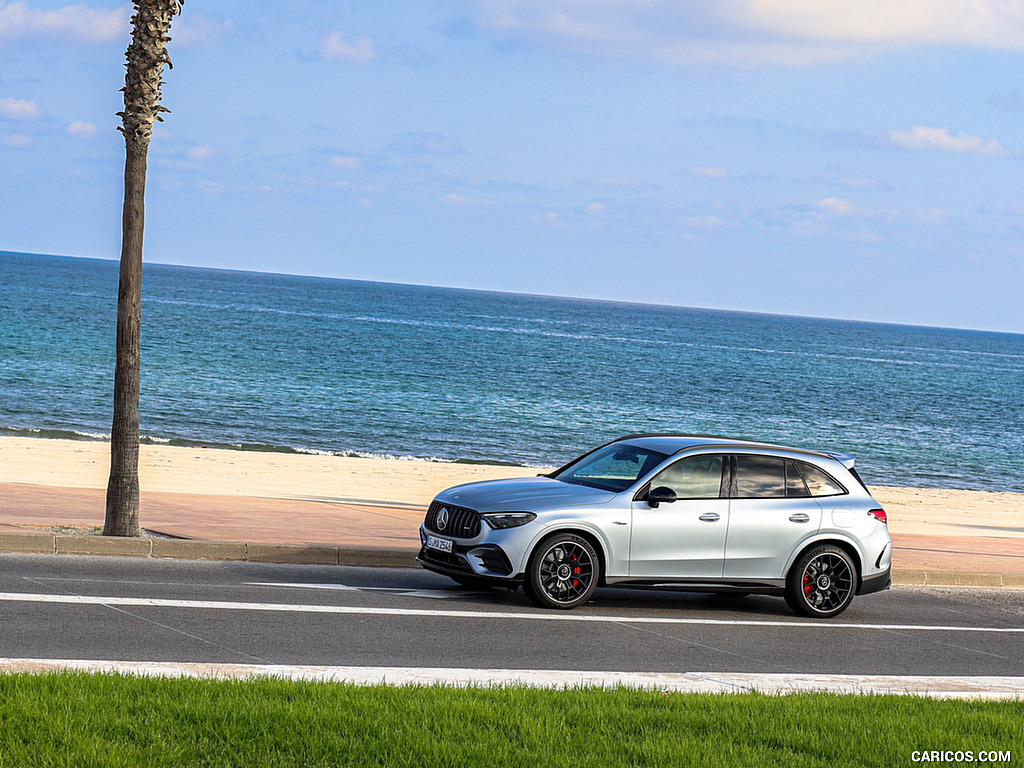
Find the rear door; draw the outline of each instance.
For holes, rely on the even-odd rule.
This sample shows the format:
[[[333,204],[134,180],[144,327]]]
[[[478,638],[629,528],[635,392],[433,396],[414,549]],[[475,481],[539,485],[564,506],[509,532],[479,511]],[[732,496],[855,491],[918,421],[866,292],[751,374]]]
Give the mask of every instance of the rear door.
[[[728,529],[726,543],[723,574],[726,578],[749,579],[777,579],[784,577],[784,569],[790,555],[801,542],[819,530],[822,517],[822,507],[812,498],[794,462],[786,458],[755,454],[737,454],[732,457],[735,474],[730,492]]]

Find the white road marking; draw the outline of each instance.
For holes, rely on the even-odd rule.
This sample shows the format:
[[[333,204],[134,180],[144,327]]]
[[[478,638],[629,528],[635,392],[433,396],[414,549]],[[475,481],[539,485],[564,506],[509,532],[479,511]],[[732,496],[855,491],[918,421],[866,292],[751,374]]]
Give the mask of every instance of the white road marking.
[[[0,658],[0,673],[38,673],[67,670],[155,677],[240,678],[268,677],[281,679],[347,683],[362,685],[386,685],[509,686],[560,689],[587,687],[613,688],[622,686],[671,693],[731,693],[755,691],[773,694],[819,691],[860,694],[896,694],[946,698],[1022,699],[1024,677],[978,677],[708,673],[642,673],[595,671],[325,666],[267,665]]]
[[[380,607],[196,600],[134,597],[0,592],[0,602],[21,602],[193,609],[256,611],[268,612],[459,618],[570,622],[773,627],[831,629],[867,629],[897,631],[1013,633],[1024,634],[1024,627],[994,627],[849,623],[831,621],[706,619],[696,618],[608,615],[582,613],[485,611],[388,608]]]
[[[259,586],[314,589],[342,591],[360,591],[367,589],[379,591],[391,588],[363,588],[334,583],[289,583],[267,582],[243,582],[242,586]]]

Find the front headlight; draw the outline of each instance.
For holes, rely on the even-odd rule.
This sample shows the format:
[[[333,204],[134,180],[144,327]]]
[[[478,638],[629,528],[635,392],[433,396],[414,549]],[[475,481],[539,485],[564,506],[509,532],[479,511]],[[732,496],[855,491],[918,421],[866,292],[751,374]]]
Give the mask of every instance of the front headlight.
[[[524,525],[537,518],[537,514],[530,512],[509,512],[507,513],[490,513],[482,515],[483,520],[493,529],[503,529],[517,527]]]

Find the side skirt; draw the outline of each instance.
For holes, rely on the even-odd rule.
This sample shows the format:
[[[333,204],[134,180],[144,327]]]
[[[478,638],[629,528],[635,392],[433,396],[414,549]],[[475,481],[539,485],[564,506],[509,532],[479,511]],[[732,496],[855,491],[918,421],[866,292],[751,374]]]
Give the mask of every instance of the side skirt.
[[[662,580],[618,578],[613,577],[605,580],[604,586],[620,588],[669,590],[691,592],[712,592],[716,593],[731,592],[753,593],[771,595],[783,595],[785,587],[785,580],[744,581],[740,580],[680,580],[676,581]]]

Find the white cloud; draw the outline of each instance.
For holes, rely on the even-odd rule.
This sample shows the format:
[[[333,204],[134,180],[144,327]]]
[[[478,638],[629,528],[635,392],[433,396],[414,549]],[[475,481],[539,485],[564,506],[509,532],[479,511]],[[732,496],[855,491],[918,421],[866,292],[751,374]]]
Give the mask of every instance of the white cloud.
[[[448,193],[441,197],[442,201],[448,204],[467,207],[482,207],[497,210],[503,207],[502,203],[494,200],[482,198],[471,198],[461,195],[453,193]]]
[[[28,136],[21,134],[4,135],[0,140],[3,145],[15,148],[19,148],[28,146],[31,144],[31,140]]]
[[[1024,4],[1005,0],[839,0],[750,0],[744,4],[752,27],[786,36],[809,40],[845,42],[947,44],[1019,49],[1024,47]]]
[[[893,145],[901,148],[915,150],[941,150],[964,154],[1003,155],[1008,151],[997,139],[984,140],[979,137],[962,132],[954,136],[947,129],[922,126],[916,126],[908,130],[892,130],[888,132],[889,139]]]
[[[924,223],[931,225],[941,226],[946,224],[947,220],[947,214],[943,209],[937,208],[918,211],[916,216]]]
[[[11,120],[34,120],[43,117],[43,111],[36,103],[31,101],[7,97],[9,98],[0,98],[0,118]]]
[[[75,121],[67,126],[66,133],[70,136],[78,138],[92,138],[97,133],[97,128],[95,124],[83,121]]]
[[[465,151],[460,142],[437,132],[427,131],[413,131],[396,134],[387,145],[388,150],[406,153],[418,154],[451,155],[464,154]]]
[[[684,219],[685,222],[691,226],[705,228],[717,228],[722,226],[725,222],[720,217],[714,216],[696,216]]]
[[[595,183],[600,186],[621,189],[639,189],[652,186],[649,182],[627,179],[617,179],[604,177],[596,180]]]
[[[694,167],[691,172],[694,175],[702,177],[720,179],[729,177],[728,170],[721,167]]]
[[[93,8],[85,4],[75,4],[46,10],[30,7],[24,2],[4,2],[0,0],[0,41],[39,40],[80,43],[100,43],[127,39],[130,28],[131,4],[124,4],[114,8]]]
[[[207,162],[214,158],[215,150],[210,145],[198,145],[191,148],[187,151],[187,155],[188,159],[198,162]]]
[[[722,64],[744,66],[775,65],[795,66],[839,60],[881,49],[918,44],[958,45],[1024,50],[1024,4],[1011,0],[764,0],[604,0],[600,3],[587,0],[471,0],[478,26],[496,36],[523,40],[529,43],[572,53],[610,58],[638,59],[670,64]]]
[[[603,203],[597,202],[590,202],[586,208],[588,213],[595,215],[599,215],[604,213],[607,209],[607,205]]]
[[[330,158],[329,163],[331,167],[336,168],[350,170],[356,170],[360,169],[362,162],[359,158],[351,156],[335,156]]]
[[[565,226],[556,212],[547,212],[542,214],[537,214],[530,216],[530,221],[536,224],[545,224],[556,227],[563,227]]]
[[[844,186],[853,189],[875,190],[884,188],[887,185],[877,180],[864,177],[842,177],[839,182]]]
[[[829,197],[814,201],[814,205],[821,210],[831,214],[842,215],[848,215],[853,212],[853,206],[851,202],[847,200],[835,197]]]
[[[374,41],[365,35],[361,35],[350,38],[340,32],[332,32],[323,39],[320,48],[320,52],[323,60],[328,61],[340,60],[355,63],[369,63],[376,59],[376,50]]]
[[[6,2],[0,0],[0,43],[28,40],[84,44],[119,42],[127,43],[131,35],[130,20],[133,8],[129,2],[112,8],[94,8],[81,2],[52,9],[32,8],[24,2]],[[188,13],[171,25],[172,50],[179,47],[209,47],[233,30],[233,21],[214,21],[200,13]]]
[[[217,22],[200,13],[193,13],[186,5],[186,10],[182,17],[175,19],[172,25],[171,34],[172,42],[169,47],[172,51],[180,47],[185,48],[208,48],[217,44],[234,29],[234,22],[230,20]]]

